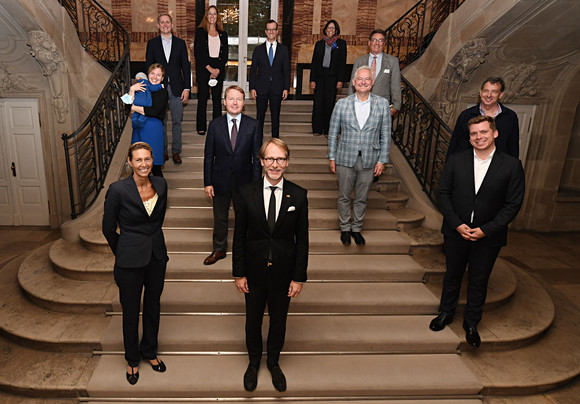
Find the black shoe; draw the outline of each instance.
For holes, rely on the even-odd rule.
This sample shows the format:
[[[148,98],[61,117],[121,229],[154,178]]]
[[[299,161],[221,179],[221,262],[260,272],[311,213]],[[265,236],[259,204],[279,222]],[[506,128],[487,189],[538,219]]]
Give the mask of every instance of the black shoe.
[[[272,378],[272,383],[276,390],[280,392],[285,392],[287,387],[285,375],[283,373],[281,369],[277,364],[276,366],[270,367],[269,368]]]
[[[441,312],[438,316],[433,319],[430,324],[429,327],[432,331],[440,331],[444,329],[446,325],[450,324],[453,320],[454,315],[451,313],[445,312]]]
[[[139,378],[139,371],[133,372],[133,368],[134,370],[133,366],[131,370],[132,373],[128,373],[127,371],[126,376],[127,380],[131,385],[135,385],[138,382]]]
[[[257,367],[250,363],[244,375],[243,381],[245,390],[251,392],[255,390],[257,386],[258,367],[257,369]]]
[[[341,231],[341,236],[340,238],[343,245],[350,245],[351,243],[351,237],[350,232],[346,231]]]
[[[354,239],[355,243],[358,245],[365,245],[365,240],[361,233],[360,232],[356,232],[350,231],[351,235]]]
[[[464,322],[463,327],[466,332],[466,340],[468,344],[476,348],[480,348],[481,340],[479,334],[475,325],[471,325],[471,326]]]
[[[162,373],[166,371],[166,366],[163,361],[157,358],[156,358],[149,360],[150,365],[151,363],[152,368],[154,371]],[[150,361],[153,360],[157,360],[158,365],[153,365]]]

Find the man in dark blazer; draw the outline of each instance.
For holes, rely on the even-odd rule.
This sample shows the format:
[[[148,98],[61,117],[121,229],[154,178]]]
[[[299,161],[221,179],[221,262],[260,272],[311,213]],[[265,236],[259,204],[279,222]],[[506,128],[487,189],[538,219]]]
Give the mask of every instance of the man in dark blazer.
[[[470,142],[474,149],[451,155],[445,166],[439,182],[438,197],[440,209],[443,215],[442,232],[444,236],[444,247],[447,268],[444,280],[438,316],[431,321],[430,330],[439,331],[452,322],[457,304],[463,275],[469,264],[469,279],[463,326],[466,332],[466,340],[472,346],[479,347],[481,342],[477,329],[477,325],[481,319],[486,296],[488,281],[496,259],[501,249],[507,242],[508,225],[516,216],[522,204],[525,190],[525,180],[521,161],[497,149],[494,142],[498,135],[493,117],[477,116],[469,121]]]
[[[262,180],[240,187],[240,202],[236,214],[233,253],[233,273],[237,289],[245,294],[246,306],[246,343],[250,362],[244,376],[244,388],[248,391],[253,391],[257,385],[257,376],[263,350],[262,339],[262,323],[265,307],[267,303],[270,321],[267,345],[267,366],[271,373],[273,386],[279,391],[286,391],[286,379],[278,363],[280,354],[284,343],[288,308],[291,298],[298,296],[307,277],[308,252],[309,248],[307,191],[299,186],[285,179],[283,175],[288,165],[289,149],[285,142],[276,138],[269,138],[260,149],[260,158],[265,174]]]
[[[183,105],[189,99],[191,88],[191,69],[185,41],[172,35],[172,17],[168,14],[161,14],[158,18],[158,25],[161,35],[148,41],[146,51],[146,70],[153,63],[161,63],[165,70],[165,78],[164,83],[167,89],[169,97],[169,104],[172,120],[172,157],[175,164],[183,163],[180,156],[182,149],[182,129]],[[165,160],[168,160],[168,143],[166,131],[166,125],[164,122],[164,136]]]
[[[374,73],[372,94],[386,98],[390,104],[390,111],[391,115],[395,115],[401,108],[402,97],[399,61],[397,57],[388,54],[383,51],[385,44],[386,33],[382,30],[378,29],[372,31],[369,36],[369,40],[368,45],[371,52],[356,59],[353,65],[351,80],[352,83],[355,73],[360,66],[370,66]],[[354,85],[350,84],[348,91],[349,96],[355,92]],[[373,68],[373,61],[375,66]]]
[[[482,83],[480,91],[480,103],[463,111],[458,117],[452,135],[448,149],[446,159],[448,159],[451,154],[465,150],[472,150],[469,137],[468,123],[470,119],[479,115],[486,115],[494,118],[496,127],[498,131],[498,137],[495,142],[497,149],[514,157],[519,159],[519,124],[517,115],[515,112],[499,102],[503,95],[505,90],[505,81],[500,77],[489,77]]]
[[[288,48],[284,45],[276,41],[278,30],[278,23],[273,20],[269,20],[266,25],[266,29],[267,41],[254,49],[250,71],[249,84],[250,91],[252,98],[256,101],[257,113],[257,118],[263,130],[266,111],[269,103],[271,112],[272,130],[272,137],[279,138],[279,129],[281,102],[287,98],[290,86],[290,65]]]
[[[262,143],[262,132],[258,121],[242,113],[245,96],[243,89],[237,86],[231,86],[226,89],[224,101],[227,114],[210,122],[205,144],[204,157],[204,190],[207,197],[213,201],[214,228],[213,233],[213,251],[204,261],[204,265],[210,265],[226,256],[227,244],[229,210],[232,199],[236,211],[238,203],[238,190],[239,186],[259,179],[261,174],[261,166],[258,153]]]

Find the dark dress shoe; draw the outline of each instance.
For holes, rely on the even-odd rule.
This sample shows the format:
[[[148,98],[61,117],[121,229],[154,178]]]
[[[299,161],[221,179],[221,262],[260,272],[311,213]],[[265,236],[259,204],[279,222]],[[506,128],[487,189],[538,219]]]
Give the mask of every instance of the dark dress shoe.
[[[203,136],[207,133],[204,131],[198,131],[198,135]]]
[[[217,262],[217,261],[226,257],[226,252],[224,251],[213,251],[204,261],[204,265],[211,265]]]
[[[166,366],[163,361],[157,358],[153,359],[150,360],[157,360],[158,365],[155,365],[150,362],[151,366],[154,371],[162,373],[166,371]]]
[[[351,237],[350,232],[346,231],[341,231],[341,236],[340,238],[343,245],[350,245],[351,243]]]
[[[139,378],[139,373],[138,369],[137,371],[133,373],[133,367],[132,369],[132,373],[128,373],[127,371],[126,376],[127,380],[131,385],[135,385],[138,382]]]
[[[181,164],[182,162],[182,160],[179,153],[173,153],[172,159],[173,157],[173,162],[176,164]]]
[[[253,365],[250,363],[244,375],[243,381],[245,390],[251,392],[255,390],[257,386],[257,382],[258,368]]]
[[[430,324],[429,327],[432,331],[440,331],[444,329],[446,325],[450,324],[453,320],[454,315],[451,313],[445,312],[441,312],[438,316],[433,319]]]
[[[272,383],[276,390],[280,392],[285,392],[287,387],[286,380],[285,376],[279,366],[272,366],[274,367],[269,368],[272,378]]]
[[[361,233],[359,232],[352,232],[351,230],[351,234],[354,239],[355,243],[358,245],[365,245],[365,240]]]
[[[468,344],[476,348],[480,348],[481,340],[478,332],[476,326],[472,325],[469,325],[464,322],[463,327],[466,332],[466,340]]]

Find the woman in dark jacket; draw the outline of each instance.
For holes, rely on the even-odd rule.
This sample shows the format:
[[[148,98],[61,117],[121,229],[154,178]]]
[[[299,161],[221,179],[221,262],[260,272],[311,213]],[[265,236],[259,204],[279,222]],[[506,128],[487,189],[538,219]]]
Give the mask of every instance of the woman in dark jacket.
[[[311,63],[310,88],[314,89],[314,99],[312,119],[312,130],[315,135],[328,134],[330,120],[336,99],[337,89],[342,89],[346,66],[347,48],[346,42],[338,37],[340,30],[338,23],[334,20],[329,20],[323,30],[323,39],[316,42]]]
[[[119,295],[123,313],[123,334],[125,357],[128,363],[126,378],[130,384],[136,384],[139,378],[139,364],[141,357],[149,361],[154,371],[165,372],[166,366],[157,356],[159,323],[160,319],[160,299],[163,288],[168,257],[162,227],[166,211],[167,197],[167,184],[164,178],[149,175],[151,171],[154,157],[150,145],[138,141],[130,147],[127,161],[133,172],[129,177],[111,184],[106,194],[102,224],[102,231],[115,257],[114,278],[119,289]],[[138,328],[141,297],[143,293],[143,333],[140,343]]]
[[[217,7],[212,5],[207,10],[200,25],[196,30],[194,44],[194,54],[196,61],[196,67],[198,87],[198,95],[197,118],[196,126],[199,135],[205,135],[207,126],[206,112],[210,89],[211,88],[213,107],[213,115],[212,119],[219,118],[222,114],[221,103],[221,95],[225,73],[225,67],[228,60],[228,38],[227,34],[224,30]],[[213,78],[217,81],[213,87],[207,83]]]

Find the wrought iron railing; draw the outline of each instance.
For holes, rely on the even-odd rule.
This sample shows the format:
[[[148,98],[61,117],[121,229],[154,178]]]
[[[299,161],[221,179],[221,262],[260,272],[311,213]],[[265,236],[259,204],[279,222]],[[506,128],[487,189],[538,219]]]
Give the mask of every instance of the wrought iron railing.
[[[444,163],[452,131],[438,115],[430,105],[406,79],[402,76],[402,108],[393,120],[392,131],[392,140],[399,148],[408,162],[419,181],[424,191],[433,203],[436,203],[437,186]]]
[[[412,85],[402,75],[402,102],[401,111],[393,118],[392,136],[393,142],[399,147],[419,181],[424,191],[432,202],[436,203],[436,194],[440,176],[445,160],[451,134],[451,130]],[[424,52],[444,20],[464,2],[464,0],[421,0],[386,30],[386,52],[399,58],[401,69],[418,59]]]
[[[111,71],[111,75],[89,115],[82,125],[72,134],[63,134],[62,139],[64,144],[71,208],[71,215],[73,219],[87,210],[96,199],[103,187],[106,176],[117,145],[120,139],[130,112],[120,99],[121,95],[127,92],[130,81],[129,50],[129,34],[100,4],[93,0],[59,0],[67,11],[76,27],[82,45],[97,61]]]
[[[385,52],[398,57],[401,69],[420,57],[428,46],[433,36],[446,18],[462,4],[466,0],[420,0],[401,17],[386,30],[386,45]]]

